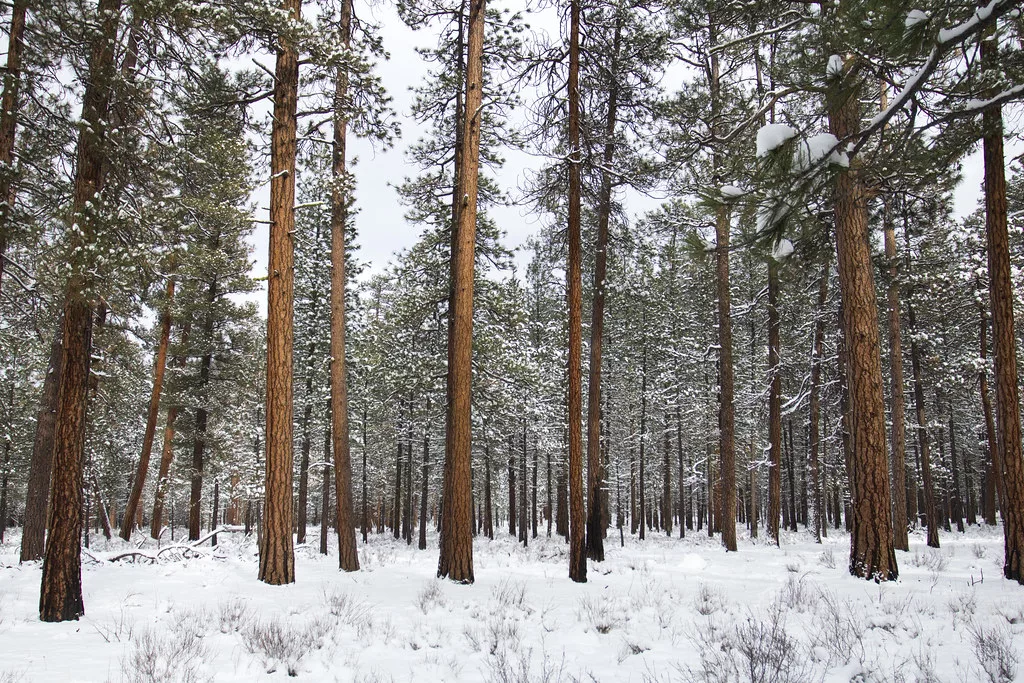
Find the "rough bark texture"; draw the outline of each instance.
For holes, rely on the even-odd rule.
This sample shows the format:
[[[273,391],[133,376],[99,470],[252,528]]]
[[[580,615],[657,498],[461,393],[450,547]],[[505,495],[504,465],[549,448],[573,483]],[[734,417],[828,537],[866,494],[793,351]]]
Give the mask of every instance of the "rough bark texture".
[[[849,169],[837,173],[834,197],[835,227],[840,288],[843,306],[842,325],[847,357],[847,380],[849,396],[849,423],[852,436],[852,524],[850,570],[853,575],[876,580],[895,580],[898,576],[892,533],[890,492],[885,434],[884,395],[882,383],[879,324],[872,262],[868,239],[868,196],[855,159]],[[841,140],[857,133],[860,127],[858,88],[844,78],[838,89],[830,94],[829,119],[831,132]]]
[[[4,73],[3,92],[0,102],[0,287],[5,263],[4,258],[12,230],[11,212],[15,201],[14,170],[14,152],[21,70],[21,58],[28,0],[14,0],[10,25],[6,68]]]
[[[159,412],[160,399],[166,366],[166,361],[172,323],[170,311],[170,306],[173,299],[175,284],[174,277],[169,277],[166,287],[166,303],[160,317],[161,335],[154,367],[154,378],[141,454],[130,495],[126,504],[120,535],[124,540],[128,541],[135,526],[137,513],[140,509],[140,505],[149,465]]]
[[[569,146],[568,183],[568,257],[566,270],[569,338],[568,343],[568,444],[570,541],[569,576],[574,582],[585,582],[587,570],[585,553],[581,417],[582,413],[581,358],[582,332],[581,309],[581,178],[579,64],[580,0],[570,0],[570,19],[568,89],[568,142]]]
[[[464,583],[473,583],[471,460],[471,401],[472,323],[480,136],[482,115],[483,55],[485,13],[485,0],[471,0],[470,7],[465,84],[465,114],[462,124],[462,144],[459,176],[456,195],[459,203],[458,218],[451,263],[451,309],[450,316],[445,479],[442,505],[443,513],[438,576]]]
[[[1007,203],[1001,108],[997,105],[985,110],[983,116],[984,131],[983,150],[985,171],[986,229],[993,344],[995,359],[997,450],[1003,476],[1003,496],[1000,501],[1004,530],[1004,574],[1006,578],[1024,584],[1024,456],[1022,452],[1019,395],[1013,309],[1013,283],[1011,277],[1007,220]],[[982,62],[986,69],[999,68],[996,36],[988,35],[982,42]]]
[[[63,353],[54,430],[53,471],[40,597],[40,618],[44,621],[77,620],[84,612],[81,587],[82,471],[91,350],[92,314],[90,264],[74,261],[66,288],[62,326]],[[82,121],[78,141],[71,214],[79,229],[74,233],[75,246],[83,251],[96,242],[99,230],[94,212],[86,209],[99,203],[102,190],[104,155],[103,137],[109,112],[114,65],[114,49],[120,18],[121,0],[101,0],[98,7],[101,23],[91,51],[82,108]]]
[[[44,381],[40,406],[36,416],[37,421],[30,464],[25,506],[25,516],[20,557],[21,562],[37,560],[43,558],[49,499],[54,441],[54,431],[57,409],[57,393],[60,382],[60,374],[62,363],[62,339],[58,336],[52,341],[47,374]]]
[[[900,296],[899,275],[893,222],[891,216],[890,200],[886,199],[884,210],[884,241],[885,255],[889,265],[889,282],[887,292],[889,326],[892,440],[891,456],[893,512],[893,542],[896,549],[909,551],[906,495],[905,434],[905,411],[900,312],[899,306]]]
[[[721,492],[720,502],[722,514],[720,522],[723,544],[728,551],[736,551],[736,484],[734,378],[732,354],[732,326],[730,306],[729,273],[729,251],[731,219],[729,207],[723,204],[716,209],[716,277],[719,324],[719,422],[720,436],[719,445]],[[720,70],[718,54],[713,52],[710,59],[711,67],[710,82],[712,117],[717,119],[721,111],[720,94]],[[721,181],[721,171],[723,160],[720,153],[716,153],[712,162],[717,181]],[[709,28],[711,44],[715,43],[717,31],[713,18]]]
[[[292,533],[293,436],[293,380],[292,371],[293,349],[294,208],[295,198],[296,118],[298,75],[298,54],[291,37],[281,36],[277,50],[271,142],[270,237],[268,273],[265,500],[260,549],[259,580],[272,585],[294,583],[294,551]],[[283,0],[283,12],[298,19],[302,0]]]

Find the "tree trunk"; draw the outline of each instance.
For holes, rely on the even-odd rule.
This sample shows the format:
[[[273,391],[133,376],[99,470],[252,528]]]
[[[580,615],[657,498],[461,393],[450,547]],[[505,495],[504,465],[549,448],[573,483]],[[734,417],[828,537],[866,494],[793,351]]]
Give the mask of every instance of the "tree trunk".
[[[531,515],[531,530],[532,536],[535,540],[538,535],[538,515],[537,500],[539,453],[537,445],[535,444],[534,448],[533,467],[531,475],[532,477],[532,483],[531,492],[532,496]]]
[[[611,168],[613,163],[615,147],[614,138],[617,119],[619,64],[622,24],[622,13],[617,10],[609,75],[611,79],[608,98],[598,214],[592,308],[589,369],[587,426],[588,504],[586,543],[586,556],[595,561],[604,561],[604,526],[601,522],[600,493],[604,484],[601,477],[600,451],[601,387],[601,372],[607,263],[608,237],[611,208],[612,190]]]
[[[519,508],[519,539],[525,547],[528,545],[528,536],[529,532],[528,525],[527,494],[528,477],[527,470],[527,426],[524,419],[522,438],[522,447],[520,467]]]
[[[722,518],[720,522],[722,533],[722,541],[727,551],[736,551],[736,483],[734,382],[732,352],[732,326],[730,306],[730,288],[729,259],[731,218],[729,207],[721,203],[716,209],[716,278],[719,324],[719,420],[720,440],[719,447],[722,494]],[[720,91],[720,70],[718,52],[712,52],[710,59],[710,89],[712,116],[717,119],[722,111]],[[714,182],[719,184],[723,181],[722,174],[724,160],[720,152],[715,152],[713,159]],[[711,45],[717,41],[717,28],[713,17],[709,25],[709,37]]]
[[[208,306],[205,316],[201,340],[207,345],[201,358],[199,382],[196,393],[199,398],[199,406],[196,411],[191,480],[189,515],[189,540],[198,540],[201,535],[201,511],[203,474],[205,461],[204,456],[208,423],[208,391],[212,361],[212,351],[214,324],[213,307],[217,297],[217,282],[210,283],[207,302]],[[215,235],[213,243],[215,247],[219,241]]]
[[[3,92],[0,102],[0,287],[4,269],[4,260],[12,231],[12,213],[16,192],[14,182],[14,151],[18,109],[18,98],[21,74],[21,58],[28,0],[14,0],[10,25],[6,68],[4,73]]]
[[[330,399],[328,399],[327,404],[328,419],[325,428],[323,458],[324,463],[322,477],[320,533],[319,552],[323,555],[328,555],[329,516],[328,512],[330,505],[331,475],[331,468],[329,464],[332,458],[332,427]]]
[[[86,208],[102,198],[102,170],[105,155],[103,133],[109,113],[114,66],[114,47],[120,19],[121,0],[99,0],[100,31],[93,43],[89,60],[89,73],[85,82],[74,179],[71,216],[79,228],[73,235],[75,251],[79,256],[72,262],[64,300],[62,328],[63,353],[54,430],[53,472],[40,596],[40,619],[44,621],[77,620],[84,612],[81,585],[82,471],[93,317],[90,297],[92,264],[82,262],[96,242],[101,228]]]
[[[925,512],[927,523],[927,545],[934,548],[939,548],[938,523],[938,517],[934,497],[934,491],[930,459],[930,443],[924,401],[924,394],[920,363],[920,354],[916,340],[912,336],[911,343],[911,356],[917,427],[917,435],[924,492],[925,506]],[[912,305],[908,305],[908,318],[911,329],[916,333],[915,313]]]
[[[774,259],[770,259],[768,265],[768,327],[770,388],[769,397],[769,456],[770,464],[769,477],[768,532],[776,546],[780,546],[779,525],[781,514],[781,441],[782,437],[781,416],[780,326],[778,307],[778,266]],[[812,363],[812,398],[814,395],[813,372],[815,367]]]
[[[642,341],[643,345],[641,367],[641,405],[638,459],[637,504],[636,516],[639,527],[639,540],[645,540],[647,524],[645,516],[646,509],[645,482],[645,447],[647,428],[647,345],[646,335]],[[642,326],[646,331],[646,316],[642,312]]]
[[[889,281],[887,291],[889,326],[892,438],[891,463],[892,469],[893,537],[894,549],[909,551],[908,527],[906,510],[905,419],[904,387],[901,338],[899,270],[895,244],[894,225],[891,214],[891,201],[887,196],[883,209],[884,239],[885,257],[889,264]]]
[[[823,535],[827,533],[825,529],[827,524],[824,518],[821,493],[821,468],[819,458],[819,452],[821,444],[820,433],[820,406],[821,366],[823,358],[825,311],[827,300],[830,258],[826,257],[820,280],[815,322],[812,358],[809,415],[809,437],[811,453],[811,474],[813,481],[812,487],[814,503],[814,522],[816,539],[820,543]]]
[[[419,529],[418,548],[424,551],[427,547],[426,533],[427,523],[427,508],[429,464],[429,431],[424,428],[423,443],[423,461],[422,466],[419,520]],[[426,408],[426,413],[429,414],[430,408],[430,403],[428,398]]]
[[[296,527],[296,544],[306,543],[306,536],[309,477],[309,456],[311,448],[310,426],[312,413],[312,404],[310,395],[312,388],[312,372],[308,373],[306,384],[305,403],[301,425],[300,458],[299,480]],[[311,349],[315,349],[315,343],[310,343]],[[311,365],[307,364],[307,373]]]
[[[662,485],[661,528],[670,538],[672,530],[672,519],[673,509],[672,505],[671,468],[672,461],[671,454],[671,442],[669,426],[669,415],[667,410],[664,417],[663,448]]]
[[[442,505],[443,511],[438,576],[462,583],[473,583],[471,460],[472,427],[471,422],[472,328],[479,157],[482,111],[483,68],[482,63],[485,15],[485,0],[470,0],[470,8],[465,85],[465,114],[461,123],[462,147],[459,159],[459,176],[454,199],[459,205],[451,259],[451,295],[447,390],[446,458]]]
[[[855,159],[849,168],[837,172],[834,199],[835,228],[840,288],[843,305],[842,325],[847,352],[847,376],[850,405],[849,419],[853,442],[853,468],[852,488],[853,526],[851,540],[850,570],[853,575],[876,580],[895,580],[898,576],[893,540],[887,455],[885,443],[885,423],[877,304],[868,234],[868,195]],[[853,77],[845,73],[838,88],[829,94],[829,121],[831,132],[842,141],[860,131],[859,87],[851,84]]]
[[[173,457],[173,441],[175,434],[175,426],[180,407],[176,405],[171,405],[168,410],[163,438],[163,443],[154,498],[154,504],[151,522],[151,538],[159,539],[162,528],[162,518],[164,501],[169,481],[169,472]],[[187,319],[182,327],[180,341],[182,349],[186,349],[191,329],[191,324]],[[184,351],[175,358],[175,364],[180,368],[185,367],[186,357]]]
[[[569,328],[568,351],[568,454],[570,509],[570,541],[569,576],[575,582],[585,582],[587,570],[585,554],[581,419],[582,409],[581,358],[582,333],[581,310],[581,176],[579,68],[580,36],[580,0],[570,0],[570,19],[568,89],[568,142],[569,148],[568,171],[568,254],[566,274]]]
[[[54,443],[54,430],[57,408],[57,393],[60,381],[63,348],[61,339],[58,335],[52,342],[47,373],[44,381],[41,400],[36,416],[36,427],[30,464],[25,504],[25,516],[21,547],[20,562],[33,561],[43,558],[47,522],[50,484]]]
[[[295,580],[292,512],[293,470],[293,337],[294,221],[296,148],[296,115],[299,65],[297,49],[291,36],[280,36],[277,47],[271,144],[270,227],[270,244],[268,254],[268,286],[265,503],[260,550],[259,580],[272,585],[290,584]],[[299,20],[302,0],[283,0],[281,9],[290,17]]]
[[[509,440],[508,465],[508,519],[509,535],[517,538],[517,523],[518,519],[516,495],[516,471],[514,446],[511,436]]]
[[[988,355],[986,311],[983,305],[979,304],[980,320],[979,333],[979,357],[981,361],[979,371],[979,388],[985,424],[985,440],[988,456],[984,461],[986,467],[985,476],[986,485],[983,500],[983,514],[986,524],[993,526],[997,524],[997,502],[1005,501],[1003,473],[997,441],[994,415],[988,389],[988,368],[987,361]]]
[[[1004,497],[1000,500],[1004,531],[1004,574],[1006,578],[1024,584],[1024,457],[1022,453],[1019,392],[1014,329],[1013,302],[1014,297],[1009,252],[1006,188],[1001,107],[995,104],[983,112],[984,131],[983,150],[985,169],[986,231],[996,386],[997,461],[1002,468]],[[996,36],[989,32],[982,41],[982,65],[985,70],[1001,68]]]
[[[492,488],[491,463],[489,443],[485,441],[484,452],[485,478],[484,499],[484,533],[489,539],[493,540],[494,536]]]
[[[956,447],[955,430],[955,425],[953,417],[953,412],[952,401],[948,401],[949,417],[949,428],[951,463],[952,489],[952,499],[951,512],[956,521],[958,532],[962,533],[965,531],[964,522],[964,509],[963,498],[961,494],[959,459]]]

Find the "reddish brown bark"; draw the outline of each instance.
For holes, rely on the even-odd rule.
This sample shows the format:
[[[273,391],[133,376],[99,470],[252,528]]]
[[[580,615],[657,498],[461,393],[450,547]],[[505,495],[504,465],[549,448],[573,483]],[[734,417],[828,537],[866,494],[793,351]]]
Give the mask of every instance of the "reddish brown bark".
[[[38,560],[43,557],[47,522],[54,442],[54,432],[57,410],[57,394],[60,382],[60,373],[62,365],[62,339],[58,337],[52,342],[47,374],[43,386],[42,396],[36,416],[37,420],[26,495],[25,516],[20,557],[21,562]]]
[[[131,492],[126,505],[120,535],[125,541],[129,540],[136,522],[149,465],[158,417],[163,382],[172,323],[170,310],[175,288],[175,281],[172,275],[168,280],[166,287],[166,303],[160,317],[161,335],[154,367],[154,379],[143,442],[142,450]]]
[[[1000,502],[1004,529],[1004,577],[1024,584],[1024,457],[1022,453],[1019,394],[1013,307],[1014,296],[1009,251],[1006,186],[1001,107],[996,104],[983,112],[984,135],[983,150],[985,176],[986,234],[995,372],[997,442],[998,464],[1002,467],[1003,490]],[[982,65],[987,70],[999,68],[997,37],[991,33],[982,40]]]
[[[15,202],[14,169],[14,152],[21,70],[21,58],[28,0],[14,0],[10,27],[6,68],[4,74],[3,94],[0,98],[0,286],[2,286],[6,251],[12,230],[11,211]]]
[[[292,374],[293,344],[294,214],[295,192],[296,122],[298,75],[298,55],[292,36],[281,36],[277,50],[271,142],[270,233],[268,278],[265,502],[260,550],[259,579],[267,584],[280,585],[294,582],[294,550],[292,534],[293,432],[293,378]],[[300,16],[301,0],[283,0],[282,11],[297,20]]]
[[[462,124],[462,142],[456,195],[460,204],[451,264],[451,302],[449,339],[448,398],[446,441],[446,458],[440,557],[437,575],[462,583],[473,583],[471,448],[472,439],[471,406],[473,301],[479,158],[482,113],[483,59],[485,0],[471,0],[470,7],[465,86],[465,114]]]
[[[580,105],[579,78],[580,0],[570,0],[569,70],[568,75],[568,214],[567,228],[568,232],[567,285],[568,329],[568,465],[570,546],[569,575],[574,582],[585,582],[587,569],[585,551],[582,461],[583,457],[581,420],[582,408],[581,347],[582,343],[581,298],[581,221],[580,212],[581,194]]]
[[[102,23],[91,50],[82,108],[83,125],[79,130],[71,214],[77,229],[72,232],[73,245],[78,248],[74,253],[83,255],[73,261],[66,289],[62,325],[63,355],[58,394],[49,515],[40,594],[40,618],[44,621],[77,620],[84,612],[81,584],[82,471],[93,323],[91,265],[82,261],[84,254],[97,240],[100,231],[94,211],[86,208],[97,204],[102,192],[102,169],[104,162],[103,128],[109,114],[116,37],[120,20],[121,0],[100,0],[97,11]]]
[[[846,370],[849,399],[849,422],[852,439],[852,524],[850,570],[853,575],[875,580],[896,580],[898,572],[893,546],[890,493],[885,435],[884,395],[882,384],[878,314],[872,262],[868,238],[868,194],[855,158],[850,167],[837,173],[834,197],[835,228],[839,278],[843,308],[842,325],[847,357]],[[859,88],[844,77],[830,95],[829,120],[831,132],[842,141],[860,131]]]

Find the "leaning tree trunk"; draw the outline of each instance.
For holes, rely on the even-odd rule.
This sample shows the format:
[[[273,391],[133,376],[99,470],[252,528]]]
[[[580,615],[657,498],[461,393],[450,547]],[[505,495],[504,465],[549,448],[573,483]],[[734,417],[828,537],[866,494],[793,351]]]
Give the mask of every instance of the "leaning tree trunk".
[[[293,442],[293,332],[294,224],[297,96],[299,67],[297,50],[292,36],[280,36],[277,50],[271,143],[270,232],[268,275],[265,503],[260,547],[259,580],[272,585],[294,583],[294,550],[292,534]],[[282,10],[297,21],[301,11],[301,0],[283,0]]]
[[[451,259],[451,312],[449,320],[449,361],[447,385],[448,400],[446,434],[446,460],[443,490],[441,544],[437,575],[462,583],[473,583],[471,460],[471,400],[473,296],[480,136],[482,115],[483,53],[485,14],[485,0],[471,0],[470,7],[465,85],[465,114],[462,122],[460,168],[456,196],[460,203]]]
[[[995,363],[997,446],[1003,477],[1003,497],[1000,502],[1004,529],[1004,576],[1024,584],[1024,457],[1022,453],[1019,392],[1016,356],[1013,305],[1014,296],[1009,253],[1006,188],[1001,107],[995,104],[983,112],[984,135],[983,148],[985,171],[986,228],[990,297]],[[999,62],[997,39],[993,33],[982,40],[982,65],[986,70],[998,68]]]
[[[101,23],[91,51],[82,108],[82,125],[79,129],[71,214],[78,228],[72,235],[75,258],[72,262],[65,293],[62,326],[63,353],[54,430],[53,472],[40,596],[40,619],[44,621],[77,620],[84,612],[81,585],[82,472],[93,319],[91,297],[93,264],[83,262],[98,240],[100,231],[95,215],[96,204],[101,200],[104,158],[103,133],[109,112],[114,71],[114,49],[120,18],[121,0],[100,0],[98,10]]]
[[[159,412],[160,399],[165,371],[172,322],[170,308],[174,296],[175,282],[174,277],[170,276],[166,286],[166,302],[160,318],[161,334],[154,369],[154,380],[150,401],[141,454],[131,492],[126,505],[120,535],[125,541],[130,540],[131,534],[135,526],[135,518],[140,505],[149,465]]]
[[[15,199],[14,168],[14,151],[18,109],[18,98],[21,74],[21,58],[28,0],[14,0],[10,26],[6,68],[4,73],[3,92],[0,98],[0,287],[4,270],[4,259],[12,231],[12,211]]]
[[[567,282],[568,328],[568,455],[570,538],[569,575],[574,582],[585,582],[587,570],[585,554],[581,419],[582,409],[581,347],[582,343],[581,298],[581,172],[579,66],[580,0],[570,0],[570,19],[568,88],[568,141],[569,145],[568,172],[568,253],[566,274]]]
[[[837,172],[834,196],[835,229],[840,289],[843,307],[842,324],[846,347],[850,429],[852,436],[852,481],[851,492],[853,513],[851,541],[850,572],[856,576],[878,580],[896,580],[898,572],[893,544],[890,491],[885,435],[885,422],[877,303],[868,233],[868,193],[854,158],[849,168]],[[829,94],[829,120],[831,132],[842,141],[860,131],[859,87],[852,83],[859,76],[850,74],[849,63],[837,88]]]
[[[151,520],[151,537],[159,540],[162,529],[162,520],[164,501],[168,487],[170,466],[173,459],[173,441],[176,429],[176,420],[181,407],[177,405],[171,405],[168,410],[163,438],[163,443],[154,498],[153,512]],[[191,327],[190,321],[186,320],[181,329],[180,342],[182,349],[187,348]],[[186,357],[184,351],[174,359],[177,367],[185,367]]]
[[[36,415],[36,426],[29,471],[25,505],[25,513],[20,558],[21,562],[37,560],[43,558],[54,444],[54,430],[57,408],[57,395],[60,379],[63,346],[59,337],[53,340],[39,408]]]

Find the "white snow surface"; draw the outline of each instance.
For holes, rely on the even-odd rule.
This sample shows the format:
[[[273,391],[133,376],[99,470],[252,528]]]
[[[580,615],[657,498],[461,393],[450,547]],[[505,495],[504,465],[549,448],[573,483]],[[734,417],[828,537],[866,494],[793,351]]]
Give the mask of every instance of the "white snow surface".
[[[791,255],[794,251],[794,245],[790,240],[783,238],[778,241],[778,242],[773,249],[772,256],[776,261],[781,261]]]
[[[840,78],[843,75],[844,61],[841,55],[834,54],[829,57],[826,69],[826,79]]]
[[[478,537],[474,547],[476,584],[463,586],[436,579],[436,535],[424,552],[384,534],[360,545],[361,572],[340,573],[333,543],[329,557],[317,554],[318,539],[297,549],[295,585],[275,587],[258,582],[255,545],[238,534],[221,534],[221,546],[196,554],[165,551],[158,563],[87,561],[82,572],[86,614],[80,621],[51,624],[38,621],[39,565],[17,565],[17,533],[0,550],[0,681],[288,681],[290,672],[303,681],[604,681],[749,680],[747,651],[770,681],[988,680],[997,653],[1024,654],[1024,587],[1002,579],[1002,529],[973,527],[965,534],[943,533],[941,550],[926,548],[922,531],[911,533],[911,552],[897,552],[901,579],[880,584],[852,577],[848,571],[849,535],[831,530],[821,546],[808,533],[783,533],[781,549],[762,538],[752,541],[740,528],[738,553],[728,553],[704,532],[689,531],[685,540],[650,531],[645,542],[628,536],[622,549],[616,531],[609,530],[604,563],[590,563],[587,584],[575,584],[567,578],[567,545],[560,539],[536,538],[525,550],[504,532],[493,543]],[[135,548],[116,540],[94,555]],[[144,677],[149,664],[164,670]],[[771,653],[782,653],[775,670]]]
[[[728,184],[723,186],[719,189],[724,198],[737,198],[745,195],[746,194],[744,190],[734,185]]]
[[[929,15],[925,11],[917,9],[909,11],[905,19],[905,28],[909,29],[923,22],[925,22],[929,19]]]
[[[756,153],[757,157],[763,157],[779,147],[796,135],[797,131],[793,128],[785,124],[773,123],[775,124],[767,124],[759,128],[756,137]]]
[[[797,147],[794,161],[796,169],[802,171],[811,167],[827,155],[829,163],[845,167],[849,167],[849,159],[845,151],[837,149],[839,142],[835,135],[828,133],[820,133],[800,141]]]

